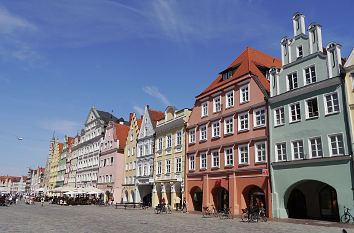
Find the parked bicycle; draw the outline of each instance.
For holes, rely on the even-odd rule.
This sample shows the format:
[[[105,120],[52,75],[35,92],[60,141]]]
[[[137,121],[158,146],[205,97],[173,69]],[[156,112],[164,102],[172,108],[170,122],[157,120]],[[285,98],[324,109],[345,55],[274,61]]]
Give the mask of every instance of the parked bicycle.
[[[233,219],[234,217],[230,209],[231,208],[226,207],[228,208],[224,208],[221,212],[220,210],[219,217],[221,219]]]
[[[354,218],[349,211],[350,209],[344,206],[344,213],[341,217],[341,222],[345,223],[349,223],[352,218],[353,223],[354,222]]]
[[[254,207],[251,212],[247,207],[246,209],[242,209],[241,220],[244,222],[258,222],[259,220],[265,222],[267,221],[266,212],[264,208],[263,207],[259,208],[258,207]]]
[[[172,212],[170,205],[162,204],[158,204],[155,209],[155,212],[156,214],[165,213],[171,214]]]
[[[210,209],[209,206],[203,207],[203,217],[218,217],[218,213],[214,205],[213,206],[212,204]]]

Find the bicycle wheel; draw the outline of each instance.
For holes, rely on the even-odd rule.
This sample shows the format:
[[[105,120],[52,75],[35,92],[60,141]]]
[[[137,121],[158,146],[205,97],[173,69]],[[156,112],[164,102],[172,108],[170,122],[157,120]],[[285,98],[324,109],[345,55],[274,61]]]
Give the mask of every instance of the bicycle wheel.
[[[346,223],[348,223],[350,220],[350,216],[348,214],[344,214],[341,218],[341,222]]]
[[[171,208],[168,208],[167,211],[168,214],[171,214],[172,212]]]
[[[256,214],[252,214],[251,216],[251,220],[255,222],[258,222],[258,215]]]
[[[248,221],[248,214],[246,213],[242,213],[241,216],[241,220],[244,222]]]
[[[228,217],[229,219],[233,219],[234,217],[231,211],[230,211],[228,215]]]

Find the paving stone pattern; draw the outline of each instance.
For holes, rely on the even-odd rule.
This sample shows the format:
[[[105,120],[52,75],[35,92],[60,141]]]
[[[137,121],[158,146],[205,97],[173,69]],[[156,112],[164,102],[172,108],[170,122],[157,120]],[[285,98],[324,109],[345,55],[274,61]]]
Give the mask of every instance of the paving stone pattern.
[[[152,209],[145,210],[135,209],[116,209],[112,207],[86,206],[60,206],[47,204],[43,207],[38,204],[30,206],[21,203],[15,206],[7,207],[0,207],[0,232],[73,232],[77,233],[86,232],[116,232],[120,233],[125,232],[145,232],[149,233],[158,232],[216,232],[220,233],[225,232],[250,232],[254,233],[263,232],[292,232],[329,233],[342,232],[342,228],[332,227],[318,226],[272,221],[257,223],[245,223],[236,218],[232,220],[221,220],[217,218],[204,218],[200,215],[194,214],[184,214],[177,212],[170,214],[155,214]],[[347,229],[347,232],[354,232],[354,229]]]

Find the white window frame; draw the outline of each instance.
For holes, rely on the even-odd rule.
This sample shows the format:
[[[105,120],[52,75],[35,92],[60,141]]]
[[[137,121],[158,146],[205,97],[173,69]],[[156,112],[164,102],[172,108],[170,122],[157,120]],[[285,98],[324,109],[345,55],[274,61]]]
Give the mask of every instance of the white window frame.
[[[304,100],[305,107],[306,119],[315,119],[320,117],[319,105],[317,95],[316,97],[312,97]],[[318,114],[319,115],[315,116],[310,117],[309,114],[310,114],[309,109],[308,101],[309,101],[315,99],[316,99],[317,104],[317,108]],[[301,115],[301,110],[300,113]]]
[[[162,151],[163,147],[163,137],[162,136],[158,138],[158,151]]]
[[[167,134],[166,137],[166,149],[170,149],[172,146],[172,134],[170,133],[171,134]]]
[[[279,162],[284,161],[288,161],[287,147],[287,143],[285,142],[278,142],[280,143],[275,143],[275,157],[276,155],[275,161]],[[283,145],[285,145],[285,153],[286,154],[281,154],[281,160],[279,159],[278,146],[279,145],[281,145],[282,147],[281,146],[281,150],[283,153]],[[284,159],[284,155],[285,155],[286,159]]]
[[[249,145],[250,144],[241,144],[243,145],[238,145],[238,153],[239,165],[248,165],[250,161]],[[243,161],[242,162],[241,148],[246,148],[247,150],[247,162]]]
[[[177,132],[176,130],[176,135],[175,146],[179,146],[182,145],[182,130],[178,130]]]
[[[182,171],[182,157],[176,157],[175,160],[175,173],[181,173]]]
[[[232,147],[226,147],[228,148],[224,148],[223,153],[224,151],[224,166],[226,167],[230,167],[234,166],[234,159],[235,161],[234,154],[234,148]],[[228,163],[228,161],[227,156],[228,156],[226,152],[227,150],[231,150],[232,154],[231,152],[232,164]]]
[[[298,88],[299,86],[298,77],[299,79],[297,72],[298,71],[293,71],[295,72],[292,72],[286,75],[286,81],[287,87],[287,91],[290,91]],[[293,83],[292,88],[290,88],[289,77],[291,75],[292,83],[292,85]],[[296,74],[296,84],[297,84],[295,88],[294,81],[294,74]]]
[[[253,127],[256,128],[265,127],[266,125],[266,111],[265,107],[261,107],[263,108],[254,109],[253,112]],[[257,124],[257,112],[261,112],[263,109],[264,113],[263,115],[264,117],[264,123],[262,124]],[[261,115],[260,116],[261,118]]]
[[[317,82],[317,74],[315,64],[313,64],[308,66],[304,68],[303,69],[303,74],[304,84],[307,85]],[[310,81],[311,82],[307,82],[306,71],[306,69],[309,69]],[[311,70],[312,66],[314,69],[315,74],[314,78],[315,76],[315,81],[312,81],[313,78]]]
[[[262,141],[254,143],[255,155],[255,162],[258,163],[263,163],[267,162],[267,142],[265,141]],[[258,155],[258,148],[257,146],[261,144],[264,144],[264,160],[259,160]]]
[[[166,159],[165,162],[165,174],[170,174],[171,172],[171,165],[172,167],[171,163],[171,159]]]
[[[323,143],[322,138],[321,136],[314,136],[316,137],[311,137],[308,139],[309,155],[310,158],[319,158],[323,157],[323,145],[322,147]],[[317,140],[315,139],[320,139],[321,147],[320,149],[322,154],[321,156],[318,156],[317,144],[316,145],[316,154],[317,156],[314,157],[312,151],[313,153],[312,147],[311,140]]]
[[[207,168],[207,153],[208,152],[204,151],[199,153],[200,161],[200,170],[206,170]],[[205,167],[203,164],[204,160],[205,162]],[[202,157],[205,156],[205,158]]]
[[[353,71],[349,74],[350,76],[351,83],[352,87],[352,90],[354,90],[354,71]]]
[[[298,58],[303,57],[303,47],[304,46],[300,45],[296,47],[297,49],[296,48],[297,52],[297,56]],[[301,46],[301,53],[302,53],[300,56],[300,49],[299,49]]]
[[[206,102],[201,103],[201,117],[205,117],[208,116],[208,101],[204,101]]]
[[[234,95],[235,97],[234,92],[234,90],[230,91],[225,94],[225,103],[226,109],[233,107],[234,107],[234,98],[235,100]],[[232,102],[230,101],[231,103],[230,105],[229,101],[230,100],[232,100]]]
[[[212,122],[212,138],[215,138],[220,137],[220,125],[221,125],[219,120],[217,121]],[[215,132],[216,130],[216,134]]]
[[[242,86],[242,88],[241,86],[239,90],[240,94],[240,104],[246,103],[250,101],[250,92],[249,83],[245,85]],[[243,94],[247,89],[247,98],[243,98]]]
[[[220,154],[219,150],[214,150],[212,151],[211,152],[211,161],[212,165],[211,168],[219,168],[220,166]],[[214,158],[217,158],[217,164],[215,163]],[[216,157],[214,153],[217,153],[217,155]]]
[[[196,128],[192,128],[194,129],[189,129],[188,132],[189,144],[194,144],[196,141]]]
[[[238,114],[238,132],[248,131],[249,129],[249,123],[250,125],[249,118],[249,112],[246,112]],[[241,123],[241,117],[244,116],[247,115],[247,128],[241,128],[242,124]]]
[[[340,132],[341,133],[337,133],[328,135],[328,146],[331,158],[333,156],[340,156],[345,155],[345,149],[344,138],[344,134]],[[343,154],[333,154],[332,148],[331,137],[334,136],[338,136],[341,135],[342,137],[343,150]],[[338,145],[338,141],[336,144],[337,144],[336,147],[337,145],[337,150],[339,153],[338,147],[339,149]]]
[[[280,126],[285,124],[285,107],[283,106],[281,107],[275,108],[274,111],[274,126]],[[279,120],[280,122],[278,125],[277,118],[277,111],[279,111],[279,118],[280,116]],[[280,111],[282,108],[283,118]]]
[[[232,115],[231,117],[225,118],[224,121],[224,135],[229,135],[234,133],[234,118]],[[231,124],[231,131],[228,132],[228,126],[230,126]],[[228,123],[228,121],[230,121],[231,119],[231,123]]]
[[[195,154],[189,154],[188,158],[189,164],[189,170],[194,171],[195,169],[195,165],[196,159]]]
[[[292,103],[288,105],[289,115],[289,122],[291,123],[300,122],[301,120],[301,103],[299,102],[296,102]],[[299,104],[300,118],[295,120],[292,120],[292,117],[291,106],[296,105]],[[296,115],[297,117],[297,112]]]
[[[218,97],[213,98],[213,113],[215,113],[220,112],[222,108],[221,105],[221,96],[216,96]],[[218,104],[217,102],[218,100]]]
[[[295,139],[297,140],[292,140],[291,143],[291,148],[292,160],[302,160],[306,158],[305,154],[304,141],[303,139]],[[297,143],[300,142],[302,143],[302,148],[303,158],[300,157],[301,154],[299,149],[299,153],[298,151],[299,154],[299,157],[297,158],[295,158],[295,148],[294,144]],[[299,148],[300,150],[300,147]]]
[[[199,141],[206,141],[207,139],[207,128],[208,128],[206,124],[199,126],[199,134],[200,138],[199,136]],[[205,127],[205,138],[202,138],[203,134],[202,132]]]
[[[340,108],[339,96],[337,91],[329,93],[327,93],[323,95],[323,97],[325,108],[325,115],[330,115],[340,113],[341,109]],[[332,112],[328,112],[328,106],[326,97],[328,96],[331,96],[331,103],[333,104],[332,109],[333,107],[333,111]],[[338,111],[335,111],[334,108],[334,104],[332,96],[334,95],[335,94],[337,95],[338,107]]]
[[[157,175],[161,175],[162,173],[162,161],[160,160],[161,161],[157,161]]]

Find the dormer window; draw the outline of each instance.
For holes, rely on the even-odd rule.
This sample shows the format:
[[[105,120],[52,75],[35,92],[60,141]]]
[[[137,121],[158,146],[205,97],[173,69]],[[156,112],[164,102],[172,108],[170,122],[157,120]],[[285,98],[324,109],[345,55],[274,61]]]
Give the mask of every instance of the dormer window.
[[[223,72],[222,79],[223,81],[228,79],[232,77],[233,73],[233,72],[234,71],[230,70],[228,71],[224,73]]]
[[[303,56],[303,49],[301,45],[297,47],[297,52],[298,58]]]

